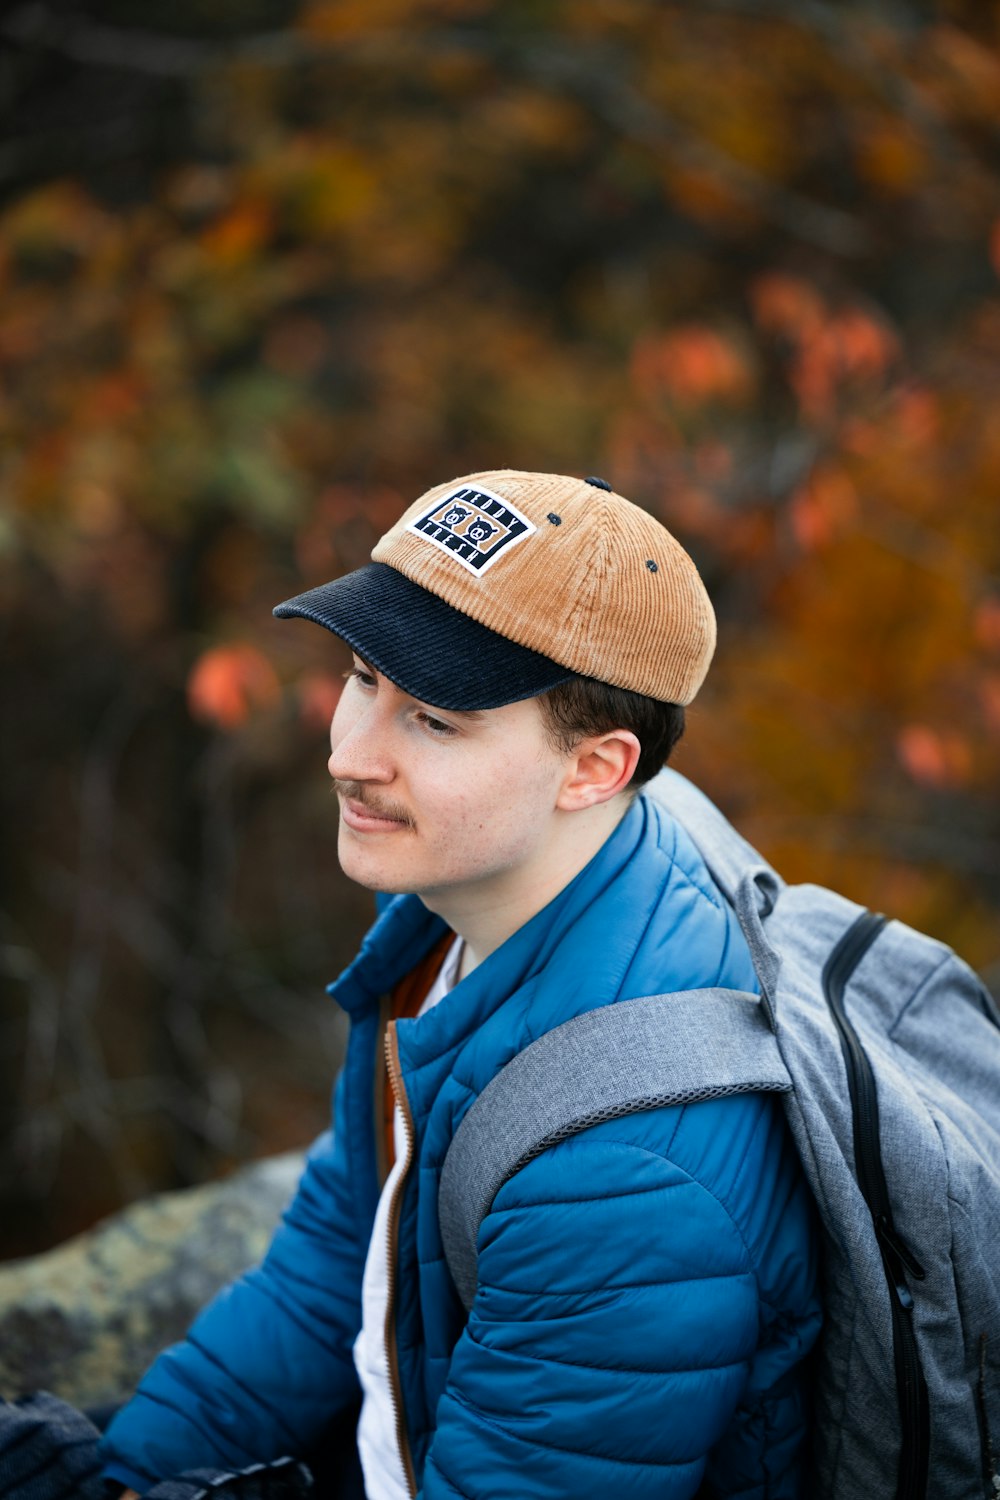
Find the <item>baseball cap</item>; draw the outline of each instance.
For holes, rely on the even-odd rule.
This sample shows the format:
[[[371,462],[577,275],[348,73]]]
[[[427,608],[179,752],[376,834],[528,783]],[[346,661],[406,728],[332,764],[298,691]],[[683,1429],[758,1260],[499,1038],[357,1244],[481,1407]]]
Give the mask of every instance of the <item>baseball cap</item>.
[[[277,605],[275,616],[309,618],[342,638],[371,665],[405,691],[431,705],[456,711],[486,709],[538,695],[579,674],[672,704],[688,705],[699,690],[714,652],[716,632],[713,608],[693,561],[669,531],[650,514],[616,493],[605,480],[511,470],[474,473],[427,490],[374,546],[371,564]]]

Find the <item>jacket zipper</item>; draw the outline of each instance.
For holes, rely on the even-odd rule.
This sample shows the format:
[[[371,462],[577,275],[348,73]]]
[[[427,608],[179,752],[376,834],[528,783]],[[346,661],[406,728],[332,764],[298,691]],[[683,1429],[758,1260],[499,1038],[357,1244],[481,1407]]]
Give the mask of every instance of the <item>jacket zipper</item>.
[[[417,1489],[411,1447],[406,1425],[400,1382],[396,1336],[396,1270],[399,1222],[406,1177],[411,1163],[414,1141],[412,1118],[399,1064],[395,1021],[389,1021],[385,1033],[385,1056],[386,1066],[395,1101],[400,1110],[406,1141],[406,1153],[390,1202],[388,1220],[387,1291],[385,1329],[385,1340],[390,1396],[394,1415],[398,1450],[411,1497],[416,1497]]]
[[[845,1009],[844,995],[849,979],[886,924],[886,917],[866,911],[848,929],[828,958],[822,974],[823,991],[838,1031],[851,1100],[856,1171],[860,1189],[871,1214],[890,1295],[894,1361],[901,1426],[901,1444],[896,1500],[925,1500],[928,1480],[929,1450],[929,1418],[928,1395],[913,1326],[914,1302],[904,1272],[921,1281],[926,1274],[895,1226],[881,1156],[877,1091],[871,1065],[863,1045]]]
[[[378,1028],[378,1044],[375,1049],[374,1083],[373,1088],[373,1120],[375,1136],[375,1163],[378,1188],[381,1193],[389,1174],[389,1166],[384,1118],[385,1091],[387,1086],[386,1047],[387,1028],[392,1008],[391,996],[381,998]]]

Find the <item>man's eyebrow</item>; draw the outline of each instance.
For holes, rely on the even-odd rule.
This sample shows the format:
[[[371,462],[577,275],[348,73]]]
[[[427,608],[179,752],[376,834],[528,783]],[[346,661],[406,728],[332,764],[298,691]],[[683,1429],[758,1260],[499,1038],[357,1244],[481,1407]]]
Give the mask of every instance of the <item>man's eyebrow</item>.
[[[485,716],[485,710],[455,710],[442,708],[423,699],[418,699],[418,701],[425,703],[428,708],[443,713],[470,723],[481,722]],[[366,658],[360,651],[352,647],[352,653],[371,674],[385,675]]]

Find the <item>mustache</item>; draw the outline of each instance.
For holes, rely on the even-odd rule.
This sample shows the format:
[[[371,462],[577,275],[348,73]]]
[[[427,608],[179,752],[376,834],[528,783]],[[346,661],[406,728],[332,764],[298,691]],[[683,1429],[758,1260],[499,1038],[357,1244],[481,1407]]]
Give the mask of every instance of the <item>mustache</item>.
[[[363,806],[371,815],[399,822],[410,828],[415,826],[414,821],[407,809],[399,804],[374,796],[367,785],[359,782],[334,778],[332,789],[337,795]]]

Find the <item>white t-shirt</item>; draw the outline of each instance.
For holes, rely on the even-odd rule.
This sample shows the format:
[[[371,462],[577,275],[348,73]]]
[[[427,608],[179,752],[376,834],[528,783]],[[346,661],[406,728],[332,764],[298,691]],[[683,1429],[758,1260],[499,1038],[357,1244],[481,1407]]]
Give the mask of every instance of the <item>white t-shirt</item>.
[[[406,1133],[398,1105],[393,1112],[395,1160],[379,1198],[363,1275],[362,1294],[362,1325],[352,1353],[363,1394],[363,1404],[356,1434],[368,1500],[410,1500],[410,1492],[397,1442],[395,1415],[391,1397],[386,1342],[389,1236],[389,1209],[396,1183],[409,1166]],[[457,982],[463,942],[458,936],[450,948],[420,1010],[421,1016],[445,997]]]

